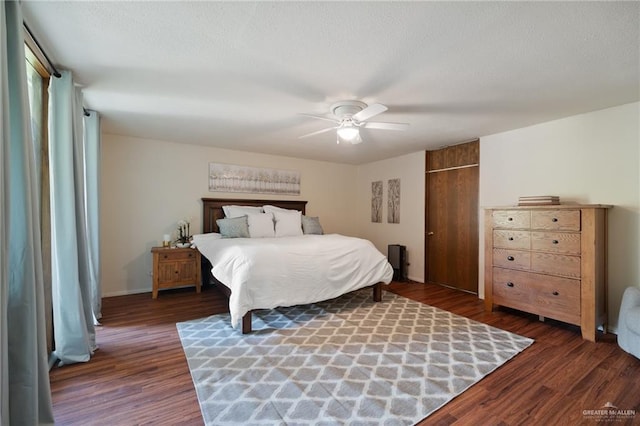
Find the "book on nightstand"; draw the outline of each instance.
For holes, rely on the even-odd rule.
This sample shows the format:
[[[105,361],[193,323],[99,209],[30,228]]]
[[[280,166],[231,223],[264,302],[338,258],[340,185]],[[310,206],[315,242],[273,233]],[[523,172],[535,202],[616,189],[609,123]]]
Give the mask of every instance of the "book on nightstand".
[[[560,203],[559,196],[554,196],[545,195],[541,196],[523,196],[519,197],[518,206],[526,206],[547,205],[559,205]]]

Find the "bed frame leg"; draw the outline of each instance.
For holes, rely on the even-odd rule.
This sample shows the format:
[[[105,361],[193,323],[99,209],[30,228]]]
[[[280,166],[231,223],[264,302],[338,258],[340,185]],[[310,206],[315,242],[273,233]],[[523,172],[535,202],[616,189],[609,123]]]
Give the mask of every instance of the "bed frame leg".
[[[242,334],[247,334],[251,333],[252,329],[252,315],[251,311],[248,311],[242,318]]]
[[[252,332],[252,314],[249,310],[242,318],[242,334],[248,334]],[[373,300],[376,302],[382,302],[382,283],[376,283],[373,287]]]
[[[373,287],[373,300],[376,302],[381,302],[382,300],[382,283],[376,283]]]

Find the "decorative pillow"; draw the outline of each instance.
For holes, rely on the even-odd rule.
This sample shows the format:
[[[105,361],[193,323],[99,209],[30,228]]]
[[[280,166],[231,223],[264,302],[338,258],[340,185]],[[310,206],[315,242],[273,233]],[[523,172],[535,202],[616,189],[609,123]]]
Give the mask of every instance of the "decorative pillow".
[[[243,216],[241,217],[233,218],[217,219],[216,222],[218,226],[220,233],[223,238],[249,238],[250,236],[248,226],[247,216]]]
[[[319,217],[311,217],[303,215],[301,216],[302,223],[303,234],[312,234],[323,235],[323,229],[319,221]]]
[[[262,213],[258,214],[251,214],[247,216],[248,225],[250,237],[254,238],[275,237],[275,233],[273,215],[272,213]]]
[[[193,235],[193,241],[192,239],[193,244],[197,247],[200,245],[205,244],[207,241],[214,240],[222,238],[222,235],[218,233],[208,233],[204,234],[197,234]]]
[[[226,218],[235,218],[243,216],[246,216],[250,214],[255,214],[262,213],[263,211],[262,207],[245,206],[229,205],[227,206],[223,206],[222,208]]]
[[[301,212],[294,210],[284,210],[282,211],[274,211],[273,213],[275,220],[275,237],[281,237],[296,236],[303,235],[301,223]]]

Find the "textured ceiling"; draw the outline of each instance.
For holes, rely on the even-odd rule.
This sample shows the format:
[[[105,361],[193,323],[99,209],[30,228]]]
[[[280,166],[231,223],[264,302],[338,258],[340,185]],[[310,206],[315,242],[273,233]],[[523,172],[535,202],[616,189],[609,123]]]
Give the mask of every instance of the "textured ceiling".
[[[101,112],[103,132],[288,156],[357,164],[463,142],[483,135],[640,100],[640,2],[91,2],[23,1],[24,19],[58,68],[72,70],[78,83],[83,86],[86,106]],[[363,144],[337,144],[333,131],[298,141],[298,136],[327,127],[331,123],[302,116],[298,113],[328,114],[331,103],[345,98],[385,104],[389,109],[374,120],[411,123],[407,132],[362,129]]]

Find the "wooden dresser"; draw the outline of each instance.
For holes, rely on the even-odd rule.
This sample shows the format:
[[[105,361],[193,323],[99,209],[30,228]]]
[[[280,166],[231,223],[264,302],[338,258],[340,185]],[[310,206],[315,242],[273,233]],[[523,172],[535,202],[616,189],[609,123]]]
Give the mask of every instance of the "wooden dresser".
[[[192,285],[196,285],[196,292],[200,294],[201,288],[201,256],[198,250],[187,248],[173,248],[153,247],[151,251],[153,255],[153,279],[152,298],[156,299],[158,295],[158,291],[162,289]]]
[[[580,326],[583,339],[595,342],[596,328],[601,325],[606,330],[607,317],[606,250],[608,205],[557,205],[553,206],[495,207],[485,209],[485,308],[491,312],[496,304],[528,312]]]

